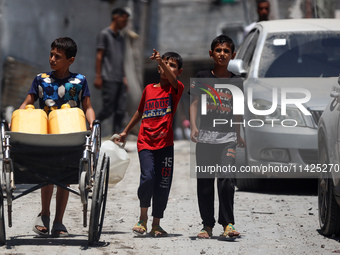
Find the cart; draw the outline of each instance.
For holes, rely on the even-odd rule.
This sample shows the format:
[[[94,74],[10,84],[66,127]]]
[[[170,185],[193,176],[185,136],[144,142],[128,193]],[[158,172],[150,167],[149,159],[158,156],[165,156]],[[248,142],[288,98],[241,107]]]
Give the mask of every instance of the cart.
[[[13,201],[24,196],[49,184],[53,184],[68,190],[72,193],[79,196],[83,207],[83,226],[87,227],[87,217],[89,198],[91,199],[90,218],[89,223],[88,240],[89,246],[99,241],[103,225],[108,187],[110,158],[100,152],[101,138],[100,121],[94,121],[92,131],[88,131],[64,134],[31,134],[8,131],[8,126],[6,122],[2,120],[1,127],[1,134],[3,161],[2,168],[0,174],[0,245],[4,245],[6,241],[4,206],[4,200],[7,201],[8,227],[12,227],[12,205]],[[33,184],[21,192],[14,193],[17,184]],[[67,184],[79,184],[79,189],[72,188]]]

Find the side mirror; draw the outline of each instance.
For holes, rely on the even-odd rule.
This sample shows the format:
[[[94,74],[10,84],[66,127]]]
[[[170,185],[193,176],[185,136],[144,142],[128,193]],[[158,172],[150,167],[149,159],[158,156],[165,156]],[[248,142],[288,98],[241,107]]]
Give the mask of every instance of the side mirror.
[[[243,67],[243,60],[239,59],[233,59],[231,60],[230,60],[227,68],[228,70],[229,71],[237,75],[239,75],[243,77],[246,76],[247,72]]]

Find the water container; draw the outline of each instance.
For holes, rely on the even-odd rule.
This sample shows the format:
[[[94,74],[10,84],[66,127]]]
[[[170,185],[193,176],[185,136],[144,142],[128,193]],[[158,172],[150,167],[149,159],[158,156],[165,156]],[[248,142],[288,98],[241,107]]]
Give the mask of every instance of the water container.
[[[64,104],[60,109],[56,109],[49,113],[48,130],[49,134],[59,134],[79,132],[87,130],[86,126],[86,122],[84,113],[81,109],[76,107],[72,109],[69,104]]]
[[[11,122],[11,131],[16,132],[28,133],[35,134],[47,134],[48,132],[48,125],[47,116],[46,112],[40,109],[34,109],[36,108],[32,105],[28,105],[23,109],[19,109],[14,111],[12,115]]]
[[[124,177],[127,169],[130,162],[130,158],[128,154],[124,149],[125,143],[123,144],[119,144],[115,142],[115,139],[119,138],[119,135],[115,134],[108,140],[102,143],[100,150],[101,153],[105,153],[106,155],[110,157],[110,166],[109,183],[114,185],[121,181]]]

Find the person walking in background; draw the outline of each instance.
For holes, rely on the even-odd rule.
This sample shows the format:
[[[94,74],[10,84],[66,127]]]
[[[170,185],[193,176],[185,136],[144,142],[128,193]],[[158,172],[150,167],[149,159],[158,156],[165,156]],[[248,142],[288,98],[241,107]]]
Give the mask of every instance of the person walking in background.
[[[162,237],[167,236],[167,232],[160,227],[160,219],[162,218],[167,205],[173,174],[174,156],[174,146],[173,121],[175,112],[185,86],[178,80],[178,76],[182,73],[182,59],[180,55],[174,52],[167,52],[161,56],[156,49],[149,59],[158,61],[158,71],[160,74],[160,83],[147,85],[144,90],[137,110],[129,123],[120,135],[119,142],[124,142],[128,134],[137,123],[142,120],[137,142],[141,170],[140,179],[140,184],[138,190],[138,196],[140,203],[140,215],[139,220],[132,230],[136,235],[145,235],[147,232],[148,208],[150,207],[152,198],[152,212],[153,220],[150,235],[154,237]]]
[[[129,14],[127,11],[121,8],[117,8],[112,11],[111,16],[112,20],[110,26],[105,28],[98,34],[96,48],[97,48],[96,59],[96,76],[94,82],[95,87],[102,90],[102,96],[103,102],[101,111],[97,114],[97,119],[101,121],[108,118],[113,114],[113,133],[118,133],[122,131],[122,122],[125,115],[127,104],[127,86],[128,86],[124,68],[124,58],[125,44],[124,39],[120,32],[127,25]]]
[[[256,22],[254,22],[245,27],[244,32],[244,38],[249,33],[256,24],[257,22],[264,21],[268,21],[269,19],[270,8],[270,4],[269,0],[257,0],[257,7],[258,21]]]
[[[217,91],[213,89],[214,84],[205,85],[209,83],[209,78],[224,78],[223,84],[233,84],[243,91],[242,79],[234,74],[228,71],[227,67],[230,60],[235,57],[235,45],[231,38],[225,35],[220,35],[213,40],[211,44],[210,56],[214,61],[214,68],[210,70],[199,71],[195,77],[201,79],[191,83],[190,94],[192,97],[190,108],[191,140],[196,143],[196,163],[198,167],[221,166],[225,166],[229,167],[235,165],[236,146],[245,147],[245,142],[240,135],[240,125],[231,125],[230,122],[242,123],[242,116],[233,114],[233,95],[229,89],[219,88]],[[230,237],[239,236],[240,233],[234,227],[235,222],[234,217],[234,197],[235,187],[233,175],[226,173],[216,174],[218,195],[219,199],[219,212],[218,223],[223,226],[223,237]],[[214,211],[214,189],[215,175],[208,172],[197,172],[197,192],[199,209],[202,220],[203,226],[202,230],[197,235],[198,238],[207,239],[212,237],[212,230],[215,224]],[[206,106],[208,113],[200,116],[200,127],[197,126],[198,112],[202,93],[210,93],[212,96],[216,91],[216,96],[206,98]],[[228,124],[213,126],[212,119],[226,119]],[[212,83],[218,83],[215,79]]]

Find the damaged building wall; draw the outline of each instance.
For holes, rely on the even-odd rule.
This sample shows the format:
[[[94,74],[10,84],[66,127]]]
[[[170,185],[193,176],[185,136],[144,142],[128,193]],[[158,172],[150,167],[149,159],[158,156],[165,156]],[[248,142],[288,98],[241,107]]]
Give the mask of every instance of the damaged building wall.
[[[2,0],[2,10],[1,53],[2,51],[1,61],[3,66],[6,59],[9,56],[17,60],[22,61],[42,71],[50,71],[49,60],[50,43],[56,38],[62,36],[68,36],[74,39],[78,46],[78,51],[75,63],[71,66],[71,70],[85,74],[90,81],[93,75],[95,56],[95,41],[97,33],[103,28],[109,24],[111,7],[108,3],[97,1],[87,1],[65,0],[52,1],[38,0],[18,0],[14,1],[6,0]],[[95,89],[90,90],[95,94]]]
[[[2,81],[1,86],[2,96],[9,96],[14,99],[2,100],[1,105],[6,104],[5,107],[9,104],[14,104],[13,107],[18,108],[29,88],[32,81],[37,73],[42,72],[50,71],[49,60],[50,43],[56,38],[63,36],[71,37],[77,43],[78,49],[76,60],[69,70],[72,72],[78,72],[84,74],[87,78],[91,93],[91,98],[92,104],[96,112],[101,109],[101,91],[94,88],[93,83],[95,75],[95,70],[96,38],[99,31],[108,26],[111,21],[111,10],[117,7],[131,7],[132,1],[119,0],[113,1],[91,0],[77,1],[79,0],[60,0],[56,1],[48,0],[0,0],[1,6],[0,28],[1,28],[0,44],[1,48],[1,75]],[[130,83],[139,87],[135,89],[136,93],[132,95],[132,102],[137,101],[135,94],[138,96],[141,94],[140,81],[135,75],[129,75]],[[128,52],[127,59],[127,65],[132,66],[134,60],[131,56],[131,52]],[[129,51],[136,44],[135,40],[129,38]],[[136,108],[139,101],[138,97],[138,102],[132,105]],[[139,72],[133,69],[132,74]],[[5,88],[5,85],[9,86],[14,88]],[[4,73],[4,68],[6,68],[7,73]],[[3,116],[4,109],[2,109],[2,118]]]

